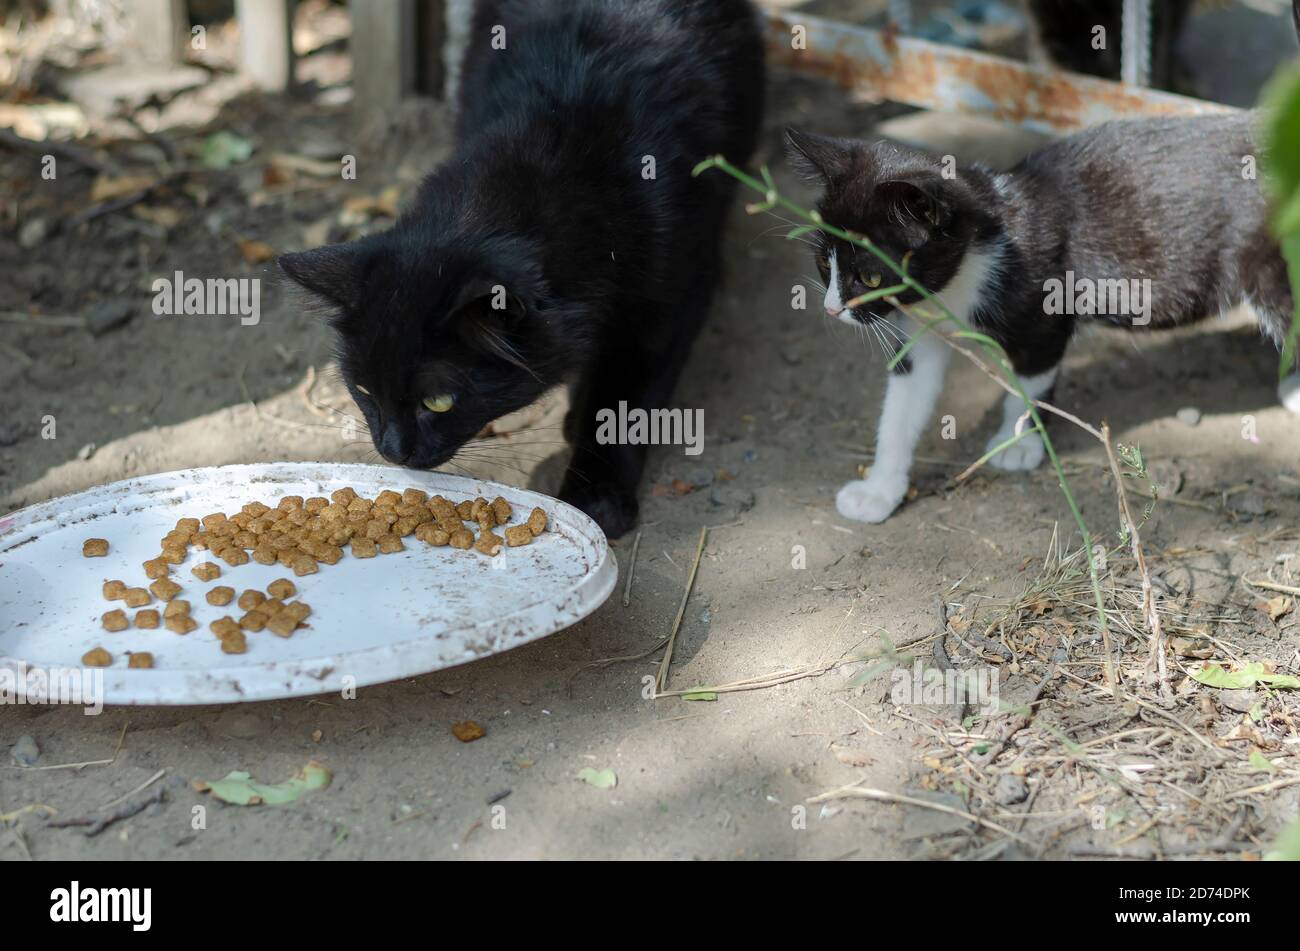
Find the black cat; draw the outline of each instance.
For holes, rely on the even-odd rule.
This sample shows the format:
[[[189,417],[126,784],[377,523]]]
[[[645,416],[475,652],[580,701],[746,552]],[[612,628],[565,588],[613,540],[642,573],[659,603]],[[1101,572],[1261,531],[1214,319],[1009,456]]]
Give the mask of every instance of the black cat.
[[[1294,302],[1284,259],[1271,231],[1252,114],[1135,120],[1104,123],[1043,147],[1006,174],[975,165],[957,166],[913,149],[789,132],[790,158],[809,181],[825,189],[818,207],[828,224],[866,236],[896,262],[907,256],[909,275],[938,296],[957,319],[999,341],[1030,398],[1044,398],[1051,392],[1062,356],[1080,322],[1093,320],[1136,329],[1157,329],[1190,323],[1243,303],[1252,306],[1264,336],[1280,347],[1293,322]],[[897,508],[907,492],[912,455],[941,391],[949,348],[925,334],[889,379],[870,476],[843,486],[836,507],[845,518],[881,522]],[[872,289],[897,282],[894,275],[868,250],[822,234],[817,259],[827,285],[826,312],[847,322],[872,328],[883,341],[897,347],[919,328],[885,301],[853,303]],[[1010,470],[1032,469],[1044,459],[1043,441],[1035,432],[995,454],[990,464]],[[989,442],[990,451],[1012,438],[1025,408],[1019,397],[1006,397],[1001,430]],[[905,305],[919,302],[921,296],[909,290],[898,296]]]
[[[572,384],[572,408],[564,429],[574,451],[559,496],[590,514],[614,538],[635,524],[645,446],[601,444],[596,435],[599,409],[665,407],[710,303],[720,273],[720,235],[733,189],[724,175],[690,176],[697,162],[718,152],[743,163],[755,147],[762,111],[763,49],[758,19],[748,0],[489,0],[478,5],[460,89],[458,140],[453,156],[425,181],[392,230],[353,242],[281,257],[282,270],[333,307],[342,372],[383,457],[421,470],[443,464],[488,423],[537,399],[552,385]]]
[[[1039,57],[1062,69],[1117,80],[1121,75],[1123,19],[1123,0],[1024,0],[1033,30],[1032,38]],[[1151,7],[1150,38],[1150,77],[1152,86],[1178,92],[1193,92],[1192,74],[1178,54],[1178,42],[1194,7],[1194,0],[1153,0]]]

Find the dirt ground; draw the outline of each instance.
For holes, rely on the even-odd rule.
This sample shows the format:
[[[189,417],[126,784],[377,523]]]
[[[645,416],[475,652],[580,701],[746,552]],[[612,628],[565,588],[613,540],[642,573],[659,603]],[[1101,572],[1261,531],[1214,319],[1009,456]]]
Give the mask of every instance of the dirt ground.
[[[1147,641],[1136,612],[1118,613],[1112,632],[1129,702],[1101,699],[1096,623],[1077,597],[1034,589],[1057,534],[1066,555],[1079,545],[1054,474],[978,474],[959,486],[951,478],[979,455],[996,422],[1000,390],[959,359],[939,411],[955,418],[956,440],[943,440],[938,421],[921,446],[913,500],[882,526],[851,524],[835,514],[834,491],[864,463],[884,378],[883,361],[849,330],[822,320],[814,291],[807,312],[790,309],[792,284],[811,283],[815,266],[781,221],[735,210],[726,238],[727,283],[676,396],[678,405],[705,409],[705,454],[656,449],[644,485],[640,548],[626,608],[619,592],[586,621],[529,646],[448,671],[335,696],[223,707],[140,709],[0,708],[0,858],[1001,858],[1146,855],[1250,859],[1265,853],[1300,805],[1300,705],[1285,691],[1217,691],[1183,676],[1196,658],[1270,662],[1279,674],[1300,674],[1298,613],[1260,610],[1274,594],[1243,579],[1300,584],[1300,420],[1276,405],[1276,355],[1242,319],[1160,336],[1090,333],[1071,350],[1056,402],[1141,447],[1165,493],[1142,532],[1172,625],[1194,644],[1171,653],[1176,697],[1164,703],[1140,685]],[[343,202],[411,184],[448,152],[447,119],[437,106],[412,107],[379,133],[358,134],[332,90],[346,80],[346,62],[323,63],[312,95],[290,102],[243,94],[223,101],[208,129],[159,133],[184,153],[221,127],[257,144],[248,162],[180,177],[147,202],[179,215],[112,213],[20,249],[13,232],[0,236],[0,311],[47,316],[84,314],[101,301],[127,301],[133,318],[100,336],[36,321],[0,323],[0,512],[131,475],[234,462],[374,459],[364,435],[348,430],[326,330],[274,283],[269,263],[248,264],[237,241],[255,239],[283,252],[386,223],[372,208],[339,222]],[[783,192],[808,200],[779,157],[784,125],[863,137],[876,128],[968,158],[1004,162],[1032,143],[1023,133],[933,117],[848,100],[838,89],[774,75],[762,155]],[[962,720],[951,707],[891,703],[889,674],[869,676],[890,645],[930,661],[943,598],[953,622],[945,653],[958,665],[997,669],[1004,700],[1025,703],[1053,660],[1061,669],[1036,702],[1037,716],[990,765],[979,761],[1015,713]],[[261,321],[150,315],[148,281],[178,269],[197,275],[265,276]],[[1090,527],[1114,554],[1107,590],[1122,604],[1135,578],[1120,549],[1115,499],[1099,444],[1066,424],[1052,430]],[[712,526],[673,656],[673,689],[769,677],[786,682],[695,701],[643,698],[661,654],[595,667],[592,662],[646,652],[670,631],[703,526]],[[188,786],[238,769],[275,783],[313,759],[332,770],[332,785],[281,808],[220,806]],[[475,474],[553,491],[564,456],[552,429],[559,402],[522,418],[509,465],[462,459]],[[64,219],[97,176],[72,162],[54,183],[34,179],[32,155],[0,150],[0,172],[21,218]],[[127,795],[164,769],[165,800],[95,836],[46,826],[36,804],[78,817]],[[330,158],[354,150],[361,158],[355,183],[265,172],[275,152]],[[852,784],[923,799],[968,815],[860,798],[807,800]],[[155,166],[164,147],[145,141],[113,155]],[[585,767],[614,770],[618,786],[601,790],[574,778]],[[40,747],[33,768],[14,765],[8,751],[26,735]],[[486,727],[484,739],[461,744],[449,726],[470,718]],[[622,570],[630,563],[632,535],[614,545]],[[210,805],[206,830],[190,827],[196,804]],[[57,439],[41,438],[45,416],[57,420]]]

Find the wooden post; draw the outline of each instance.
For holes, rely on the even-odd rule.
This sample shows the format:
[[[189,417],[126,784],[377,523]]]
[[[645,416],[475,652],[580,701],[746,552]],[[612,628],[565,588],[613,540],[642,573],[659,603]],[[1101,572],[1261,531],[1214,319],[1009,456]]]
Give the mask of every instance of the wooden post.
[[[127,0],[126,8],[131,25],[131,46],[133,58],[139,62],[161,65],[173,65],[181,61],[184,49],[189,37],[189,23],[185,8],[184,0]]]
[[[415,0],[351,0],[352,28],[351,46],[355,113],[362,119],[391,110],[408,94],[416,88],[417,66],[416,54],[418,33]]]
[[[236,10],[240,33],[240,55],[241,67],[259,89],[271,92],[285,92],[293,82],[292,21],[292,5],[289,0],[236,0]]]

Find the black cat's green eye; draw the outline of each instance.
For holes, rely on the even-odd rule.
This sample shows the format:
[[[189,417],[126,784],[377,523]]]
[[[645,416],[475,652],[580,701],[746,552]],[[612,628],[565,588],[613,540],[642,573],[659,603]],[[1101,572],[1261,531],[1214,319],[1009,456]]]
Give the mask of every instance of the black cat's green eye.
[[[878,273],[872,273],[867,279],[866,283],[868,287],[874,289],[880,287],[883,281],[882,275]]]
[[[451,410],[454,405],[454,397],[449,394],[440,394],[440,395],[425,398],[422,402],[423,407],[432,413],[445,413]]]

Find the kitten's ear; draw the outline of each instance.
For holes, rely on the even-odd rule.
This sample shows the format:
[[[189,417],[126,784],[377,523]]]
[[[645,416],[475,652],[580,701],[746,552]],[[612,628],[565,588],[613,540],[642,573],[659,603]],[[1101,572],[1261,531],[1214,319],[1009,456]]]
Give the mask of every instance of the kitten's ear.
[[[789,162],[801,180],[810,185],[823,186],[848,172],[850,168],[854,145],[853,140],[839,139],[802,131],[790,127],[785,130],[786,152]]]
[[[307,251],[285,254],[277,259],[282,271],[297,284],[327,301],[346,308],[352,307],[358,302],[365,269],[365,251],[353,244],[326,245]]]
[[[462,285],[449,311],[456,318],[481,318],[494,315],[501,317],[522,318],[527,312],[527,304],[518,294],[514,293],[503,283],[484,278],[469,280]]]
[[[875,187],[873,206],[889,217],[901,228],[912,247],[919,247],[926,242],[933,230],[945,228],[952,220],[953,210],[946,198],[942,179],[937,175],[881,182]]]

